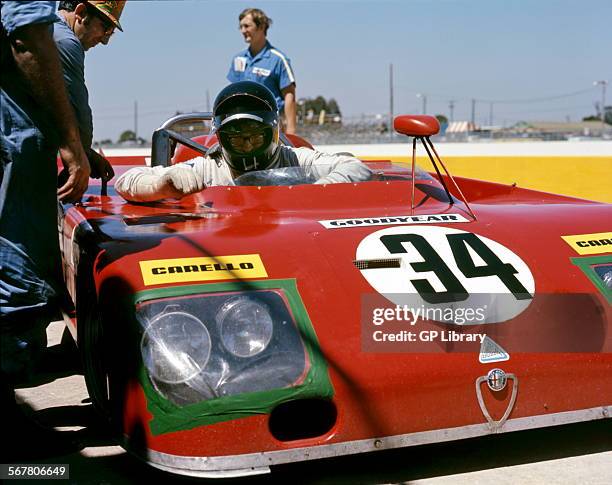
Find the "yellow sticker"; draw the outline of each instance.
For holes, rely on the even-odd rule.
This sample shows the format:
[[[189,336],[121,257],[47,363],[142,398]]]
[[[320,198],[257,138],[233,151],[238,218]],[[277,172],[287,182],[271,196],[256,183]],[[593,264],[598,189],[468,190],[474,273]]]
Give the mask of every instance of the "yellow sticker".
[[[221,280],[231,279],[231,280],[267,277],[267,273],[259,254],[248,254],[246,255],[236,255],[212,257],[182,258],[141,261],[140,266],[144,282],[147,286],[160,284],[185,282]]]
[[[598,233],[575,235],[561,236],[577,253],[582,255],[593,254],[598,254],[612,252],[612,232],[604,232]]]

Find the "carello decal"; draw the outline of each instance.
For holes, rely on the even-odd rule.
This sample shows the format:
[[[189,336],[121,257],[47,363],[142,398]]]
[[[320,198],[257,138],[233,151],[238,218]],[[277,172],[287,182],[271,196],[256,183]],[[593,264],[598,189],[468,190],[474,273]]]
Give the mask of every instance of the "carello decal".
[[[577,253],[582,255],[593,254],[599,254],[612,252],[612,232],[603,232],[601,233],[597,233],[561,236]]]
[[[328,229],[353,227],[376,226],[382,225],[425,224],[455,223],[462,222],[469,222],[469,220],[459,214],[439,214],[435,215],[414,215],[392,216],[330,220],[323,220],[318,222]]]
[[[267,277],[267,273],[259,254],[248,254],[246,255],[235,255],[211,257],[183,258],[143,261],[139,262],[144,283],[146,286],[170,283],[221,280],[231,280]]]

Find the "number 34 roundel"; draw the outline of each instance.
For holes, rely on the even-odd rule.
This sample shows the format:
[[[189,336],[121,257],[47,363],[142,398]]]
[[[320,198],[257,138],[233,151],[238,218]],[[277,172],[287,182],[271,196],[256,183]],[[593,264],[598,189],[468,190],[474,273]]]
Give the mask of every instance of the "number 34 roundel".
[[[477,234],[456,229],[433,226],[424,227],[410,226],[398,226],[374,232],[363,239],[357,249],[356,264],[370,285],[392,303],[418,310],[431,309],[445,310],[469,309],[480,317],[465,324],[477,324],[501,322],[515,317],[527,308],[532,300],[535,290],[534,278],[529,268],[521,258],[502,244]]]

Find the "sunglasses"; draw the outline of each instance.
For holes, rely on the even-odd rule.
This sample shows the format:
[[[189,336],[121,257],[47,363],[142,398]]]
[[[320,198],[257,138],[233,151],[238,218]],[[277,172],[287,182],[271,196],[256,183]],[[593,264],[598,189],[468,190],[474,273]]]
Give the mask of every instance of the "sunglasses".
[[[235,147],[244,145],[247,142],[254,146],[263,144],[264,140],[264,132],[258,132],[250,134],[226,134],[230,144]]]
[[[103,19],[100,15],[99,17],[102,22],[104,30],[104,35],[110,36],[114,33],[116,26],[112,23],[105,19]]]
[[[88,11],[96,18],[100,21],[103,27],[105,36],[109,36],[113,34],[116,28],[115,24],[102,14],[94,7],[88,7]]]

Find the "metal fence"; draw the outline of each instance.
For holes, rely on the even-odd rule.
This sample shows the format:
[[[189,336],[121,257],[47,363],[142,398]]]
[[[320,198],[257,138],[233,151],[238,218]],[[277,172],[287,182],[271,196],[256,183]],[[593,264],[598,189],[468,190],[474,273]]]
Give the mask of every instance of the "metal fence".
[[[471,127],[469,131],[445,133],[446,125],[442,126],[441,133],[433,138],[437,142],[474,142],[528,140],[554,141],[580,138],[585,139],[612,139],[612,125],[602,126],[599,122],[591,123],[576,124],[569,126],[550,126],[550,124],[535,124],[527,126],[505,127]],[[309,141],[314,145],[403,143],[411,142],[408,137],[389,131],[388,118],[383,115],[362,115],[357,117],[343,118],[341,122],[333,122],[321,124],[315,123],[297,123],[297,134]],[[188,122],[173,128],[177,131],[189,138],[210,133],[210,125],[202,123],[196,125]],[[139,146],[150,146],[150,140],[143,145],[132,142],[110,145],[127,147]]]

